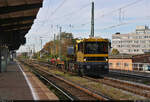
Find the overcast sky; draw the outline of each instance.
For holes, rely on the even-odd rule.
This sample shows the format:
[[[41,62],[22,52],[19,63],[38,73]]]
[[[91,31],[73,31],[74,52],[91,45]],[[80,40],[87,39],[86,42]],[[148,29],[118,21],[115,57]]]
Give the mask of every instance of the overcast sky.
[[[90,33],[91,8],[91,1],[93,0],[44,0],[43,7],[40,9],[36,19],[34,21],[34,25],[33,23],[32,27],[26,36],[27,42],[23,47],[22,45],[18,51],[21,52],[27,51],[35,45],[36,52],[37,51],[41,49],[41,43],[40,36],[42,40],[42,45],[43,45],[47,42],[53,39],[54,33],[58,34],[59,30],[58,27],[62,25],[62,31],[68,32],[72,32],[74,35],[74,37],[83,38],[88,37]],[[150,7],[150,0],[94,0],[95,4],[95,36],[107,38],[111,39],[112,34],[117,33],[115,32],[127,33],[132,32],[134,31],[136,26],[139,25],[145,25],[149,26],[150,20],[150,13],[149,15]]]

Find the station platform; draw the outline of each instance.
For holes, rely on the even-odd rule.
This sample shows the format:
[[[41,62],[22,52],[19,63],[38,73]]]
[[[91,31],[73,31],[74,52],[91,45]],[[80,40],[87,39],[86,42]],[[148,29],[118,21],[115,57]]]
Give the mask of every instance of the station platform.
[[[58,100],[58,97],[47,88],[36,76],[23,67],[21,66],[16,62],[10,62],[10,63],[7,67],[7,72],[1,73],[0,74],[0,100]]]

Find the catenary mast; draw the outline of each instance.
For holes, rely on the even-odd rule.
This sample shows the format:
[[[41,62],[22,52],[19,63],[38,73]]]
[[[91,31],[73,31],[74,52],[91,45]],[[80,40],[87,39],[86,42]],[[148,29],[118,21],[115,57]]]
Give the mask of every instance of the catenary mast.
[[[91,35],[89,36],[94,37],[94,1],[92,1],[92,5],[91,16]]]

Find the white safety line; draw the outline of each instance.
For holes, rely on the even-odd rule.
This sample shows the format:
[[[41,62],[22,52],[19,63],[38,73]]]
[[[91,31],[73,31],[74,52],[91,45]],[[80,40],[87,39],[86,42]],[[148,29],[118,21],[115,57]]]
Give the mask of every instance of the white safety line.
[[[25,73],[22,69],[20,65],[20,63],[19,65],[17,61],[18,66],[23,74],[28,85],[30,89],[32,96],[34,100],[39,100],[39,98],[37,94],[35,92],[34,87],[33,89],[32,85],[29,80]]]

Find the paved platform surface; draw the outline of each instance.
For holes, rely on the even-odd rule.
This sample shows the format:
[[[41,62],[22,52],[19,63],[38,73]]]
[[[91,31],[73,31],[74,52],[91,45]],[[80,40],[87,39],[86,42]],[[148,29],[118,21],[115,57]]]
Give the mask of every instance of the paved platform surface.
[[[38,78],[33,74],[24,68],[22,68],[27,77],[28,81],[30,84],[31,87],[30,87],[25,78],[19,67],[16,62],[12,62],[8,65],[7,70],[7,72],[1,73],[0,74],[0,99],[5,100],[5,99],[10,100],[33,100],[35,99],[34,95],[35,97],[36,95],[36,100],[58,100],[58,99],[44,84],[38,80]],[[32,87],[33,90],[31,90],[31,88]]]
[[[13,99],[18,100],[33,100],[32,95],[30,91],[29,87],[22,73],[15,62],[11,62],[8,66],[7,68],[7,72],[1,73],[0,74],[0,99],[4,99],[13,100]]]

